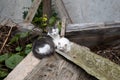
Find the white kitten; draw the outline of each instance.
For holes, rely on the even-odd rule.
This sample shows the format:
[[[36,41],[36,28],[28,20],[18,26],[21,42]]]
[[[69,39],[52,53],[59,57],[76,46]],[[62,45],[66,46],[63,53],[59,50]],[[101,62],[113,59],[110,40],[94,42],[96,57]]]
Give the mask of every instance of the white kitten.
[[[57,46],[57,49],[62,51],[65,52],[69,52],[71,49],[71,44],[69,40],[67,38],[63,37],[61,39],[60,37],[60,41],[59,39]]]
[[[67,38],[63,37],[61,38],[59,34],[59,29],[56,27],[52,27],[51,30],[49,28],[48,34],[51,38],[52,37],[54,43],[56,48],[59,50],[63,51],[64,52],[69,52],[71,49],[71,44],[69,40]]]

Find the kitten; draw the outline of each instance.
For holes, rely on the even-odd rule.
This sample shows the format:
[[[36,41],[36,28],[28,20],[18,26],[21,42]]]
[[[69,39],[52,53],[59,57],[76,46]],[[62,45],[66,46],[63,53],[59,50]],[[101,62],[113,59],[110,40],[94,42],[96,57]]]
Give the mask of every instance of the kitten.
[[[59,33],[59,29],[55,26],[56,27],[51,27],[53,28],[49,29],[48,34],[50,36],[53,38],[53,43],[54,41],[55,47],[59,50],[60,50],[64,52],[69,52],[71,49],[71,44],[69,40],[67,38],[63,37],[61,38]]]
[[[48,33],[46,37],[44,37],[40,38],[35,41],[34,40],[32,51],[35,57],[42,59],[43,58],[47,56],[49,56],[53,54],[56,48],[59,50],[63,51],[64,52],[69,52],[71,49],[71,45],[70,41],[66,38],[64,37],[60,38],[59,31],[59,29],[55,27],[52,27],[52,28],[48,30]]]
[[[55,50],[55,46],[53,40],[50,36],[45,36],[47,37],[43,37],[38,39],[33,42],[32,53],[33,51],[34,56],[40,59],[44,58],[45,57],[49,56],[53,54]]]
[[[67,38],[63,37],[61,38],[60,38],[57,45],[57,49],[66,53],[70,51],[71,49],[71,43],[70,42]]]
[[[49,36],[53,38],[53,41],[55,45],[56,48],[58,43],[58,42],[60,38],[59,31],[59,29],[55,26],[51,28],[49,28],[48,33]]]
[[[47,29],[49,29],[46,38],[45,36],[36,40],[35,42],[34,40],[32,51],[35,57],[42,59],[43,58],[47,56],[49,56],[53,54],[55,50],[55,48],[60,37],[59,34],[59,32],[58,28],[54,27],[50,27]]]

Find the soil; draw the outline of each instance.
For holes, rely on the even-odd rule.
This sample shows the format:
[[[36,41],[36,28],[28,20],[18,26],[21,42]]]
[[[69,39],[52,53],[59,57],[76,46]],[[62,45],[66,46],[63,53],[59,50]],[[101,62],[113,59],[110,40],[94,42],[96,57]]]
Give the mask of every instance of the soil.
[[[13,27],[11,32],[9,37],[8,34],[10,30],[11,27],[7,26],[0,26],[0,50],[1,48],[2,47],[4,42],[5,42],[5,41],[8,36],[8,39],[5,45],[4,46],[4,47],[1,52],[0,54],[9,53],[15,53],[15,48],[19,46],[24,47],[25,47],[25,44],[27,44],[31,42],[29,38],[28,39],[29,36],[25,38],[20,39],[16,42],[12,43],[14,44],[9,44],[10,40],[14,37],[16,32],[20,32],[19,31],[16,26]]]
[[[1,48],[2,47],[4,42],[8,36],[8,35],[10,28],[11,27],[5,26],[0,26],[0,50]],[[6,43],[4,46],[4,47],[0,54],[11,52],[12,52],[14,47],[9,45]],[[6,42],[8,42],[10,38],[8,38],[8,41]],[[13,31],[12,29],[11,33]],[[15,27],[14,26],[14,28],[15,28]]]
[[[119,65],[120,65],[120,43],[118,44],[113,46],[111,45],[108,46],[104,45],[99,45],[91,49],[92,51],[101,56],[106,58]],[[119,39],[119,41],[120,41],[120,40]]]

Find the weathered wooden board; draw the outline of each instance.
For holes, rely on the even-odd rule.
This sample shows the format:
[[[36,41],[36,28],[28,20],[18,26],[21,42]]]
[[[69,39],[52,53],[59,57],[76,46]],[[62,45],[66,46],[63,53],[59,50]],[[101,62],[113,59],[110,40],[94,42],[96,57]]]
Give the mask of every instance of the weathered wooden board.
[[[43,15],[47,15],[48,20],[51,16],[52,10],[51,9],[52,5],[51,7],[51,1],[53,0],[43,0]]]
[[[89,75],[83,70],[80,68],[79,68],[75,65],[74,64],[67,61],[63,58],[58,56],[59,55],[56,55],[52,56],[48,58],[43,59],[33,70],[33,71],[26,76],[24,80],[97,80],[97,79]]]
[[[82,69],[78,67],[72,63],[67,61],[66,60],[65,58],[61,57],[57,54],[55,53],[56,54],[50,57],[40,60],[34,57],[32,53],[31,53],[18,65],[17,66],[4,80],[97,80],[97,79],[89,75]]]
[[[94,27],[92,23],[91,26],[87,24],[85,25],[84,23],[84,25],[76,27],[72,28],[74,27],[71,27],[67,26],[66,31],[67,31],[66,33],[66,37],[67,37],[72,41],[78,44],[86,46],[90,48],[91,48],[98,45],[104,45],[102,44],[107,45],[113,45],[113,42],[119,40],[120,40],[120,24],[115,24],[107,26],[101,26],[99,25],[98,27],[98,24],[94,24]]]
[[[35,15],[35,13],[36,13],[39,6],[42,0],[34,0],[32,5],[28,12],[28,13],[24,21],[24,22],[31,23]]]
[[[67,27],[66,32],[80,31],[89,30],[103,29],[111,28],[120,27],[120,21],[112,21],[114,22],[109,22],[95,23],[88,23],[74,24],[68,24]]]
[[[72,45],[72,49],[71,49],[70,53],[66,54],[61,52],[62,51],[55,50],[61,55],[62,55],[67,59],[71,61],[82,68],[91,75],[92,75],[99,79],[100,80],[119,80],[120,78],[120,66],[114,63],[109,60],[98,55],[90,51],[89,48],[83,46],[79,46],[79,45],[73,43]]]

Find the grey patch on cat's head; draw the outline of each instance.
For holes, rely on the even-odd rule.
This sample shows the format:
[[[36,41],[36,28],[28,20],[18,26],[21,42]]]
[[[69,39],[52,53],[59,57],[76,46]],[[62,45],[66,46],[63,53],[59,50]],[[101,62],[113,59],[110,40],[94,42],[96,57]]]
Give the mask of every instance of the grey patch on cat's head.
[[[59,34],[59,30],[57,26],[52,26],[54,27],[49,27],[47,28],[48,34],[49,35],[58,35]]]
[[[55,29],[59,28],[56,26],[51,27],[54,29]]]

